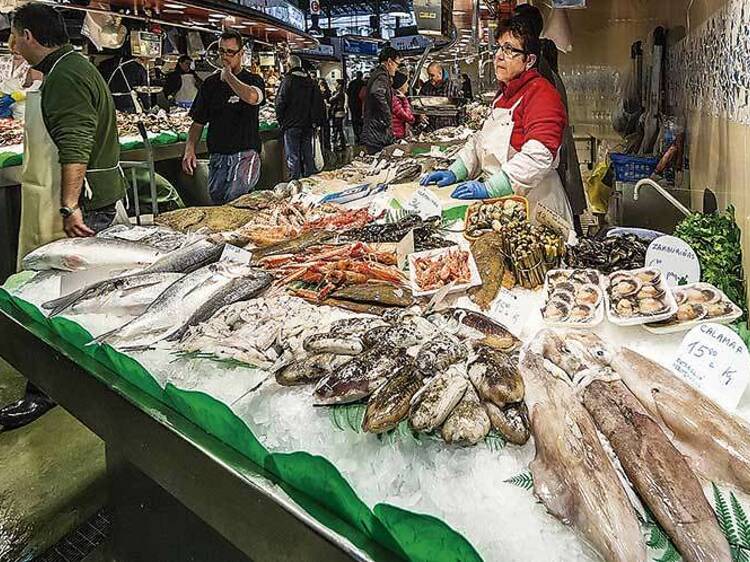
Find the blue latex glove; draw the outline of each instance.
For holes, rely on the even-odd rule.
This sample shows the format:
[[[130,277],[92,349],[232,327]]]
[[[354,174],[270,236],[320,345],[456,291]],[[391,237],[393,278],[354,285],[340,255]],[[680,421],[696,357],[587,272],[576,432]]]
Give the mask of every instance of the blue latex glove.
[[[425,186],[432,184],[435,184],[439,187],[445,187],[453,184],[458,181],[456,175],[451,170],[438,170],[430,173],[420,180],[420,185]]]
[[[490,197],[486,184],[476,180],[471,180],[459,184],[454,190],[451,195],[452,198],[464,200],[471,199],[485,199]]]

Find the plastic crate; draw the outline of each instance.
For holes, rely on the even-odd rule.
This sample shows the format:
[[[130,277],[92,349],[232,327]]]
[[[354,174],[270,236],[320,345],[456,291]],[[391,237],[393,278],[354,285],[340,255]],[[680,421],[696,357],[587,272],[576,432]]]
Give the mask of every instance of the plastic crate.
[[[649,157],[639,156],[617,153],[610,153],[610,159],[614,168],[616,181],[621,182],[634,183],[642,179],[652,175],[659,161],[659,157]]]

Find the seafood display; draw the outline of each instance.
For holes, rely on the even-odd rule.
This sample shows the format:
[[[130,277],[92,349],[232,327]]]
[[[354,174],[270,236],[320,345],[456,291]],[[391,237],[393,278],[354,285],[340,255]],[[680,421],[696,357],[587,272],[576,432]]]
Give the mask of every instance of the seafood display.
[[[415,253],[409,255],[410,276],[413,290],[421,294],[426,294],[453,283],[455,287],[466,286],[472,283],[472,268],[476,269],[471,253],[463,250],[448,248]]]
[[[699,324],[707,322],[724,323],[732,322],[742,316],[742,311],[739,307],[726,297],[724,293],[709,283],[694,283],[673,288],[673,293],[678,307],[676,313],[669,318],[660,322],[646,324],[646,329],[654,333],[668,333],[676,331],[687,330]]]
[[[377,242],[390,243],[397,243],[412,230],[414,237],[414,248],[417,252],[455,245],[454,242],[445,239],[440,232],[440,218],[436,217],[424,220],[415,214],[409,214],[395,222],[387,223],[370,224],[361,228],[353,228],[342,233],[338,239],[346,241],[357,240],[369,243]]]
[[[512,196],[498,199],[489,199],[472,204],[467,208],[465,220],[466,229],[465,236],[470,239],[474,239],[493,230],[499,232],[503,224],[526,221],[528,217],[528,204],[524,197]]]
[[[140,136],[138,125],[139,121],[143,123],[147,132],[154,133],[170,132],[176,134],[185,133],[189,130],[192,120],[188,115],[187,111],[181,110],[177,110],[168,113],[162,109],[157,112],[151,113],[136,114],[117,111],[116,116],[118,133],[121,137],[136,136]]]
[[[555,325],[590,326],[597,324],[603,319],[603,303],[604,299],[601,287],[601,276],[596,270],[586,269],[560,269],[549,271],[546,276],[545,287],[546,300],[542,312],[542,317],[547,323]]]
[[[502,252],[503,240],[497,232],[492,232],[481,236],[471,243],[471,251],[477,265],[477,269],[481,280],[481,285],[470,289],[469,294],[472,301],[479,306],[481,310],[485,311],[489,309],[491,303],[497,295],[503,283],[505,268]]]
[[[644,267],[646,251],[648,247],[648,243],[631,234],[620,236],[611,236],[600,239],[596,239],[585,237],[579,238],[578,243],[574,245],[568,246],[565,260],[568,266],[574,268],[586,268],[595,269],[605,274],[609,274],[615,271],[635,269]]]
[[[100,268],[119,269],[124,270],[145,267],[157,261],[165,252],[147,244],[112,238],[89,237],[85,238],[63,238],[40,247],[26,255],[21,262],[24,270],[41,271],[45,270],[78,271]]]
[[[610,274],[608,278],[606,291],[607,299],[607,312],[610,322],[623,326],[643,324],[667,319],[677,312],[678,308],[674,297],[658,269],[650,268],[644,268],[636,270],[620,271]]]
[[[23,144],[24,138],[24,124],[23,120],[17,120],[9,118],[0,119],[0,146],[6,146],[19,145]]]
[[[534,225],[527,222],[512,221],[506,224],[501,224],[497,230],[503,239],[503,255],[507,260],[509,267],[515,278],[518,285],[528,289],[533,289],[544,284],[545,272],[559,267],[565,251],[564,241],[557,234],[546,227]]]

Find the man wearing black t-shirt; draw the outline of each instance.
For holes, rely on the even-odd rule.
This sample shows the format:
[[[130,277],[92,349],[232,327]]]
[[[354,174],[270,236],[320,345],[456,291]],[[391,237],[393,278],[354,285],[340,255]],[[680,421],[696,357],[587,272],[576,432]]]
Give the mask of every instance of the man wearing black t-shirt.
[[[207,144],[210,155],[208,189],[214,204],[223,204],[251,191],[260,178],[260,157],[261,145],[259,133],[259,105],[263,103],[265,86],[261,77],[242,69],[243,42],[240,34],[232,29],[221,34],[219,46],[223,69],[209,76],[202,84],[190,111],[193,122],[190,128],[182,164],[185,172],[192,176],[197,163],[195,149],[205,125],[209,125]]]

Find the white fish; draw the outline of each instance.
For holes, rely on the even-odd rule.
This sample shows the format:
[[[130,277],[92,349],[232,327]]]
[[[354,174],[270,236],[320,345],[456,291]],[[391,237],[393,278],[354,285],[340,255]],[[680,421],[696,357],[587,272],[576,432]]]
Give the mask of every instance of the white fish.
[[[22,263],[23,270],[34,270],[38,271],[53,269],[65,271],[79,271],[102,267],[125,270],[145,267],[155,262],[164,252],[148,245],[124,240],[92,237],[86,238],[65,238],[51,242],[33,251],[23,258]]]

